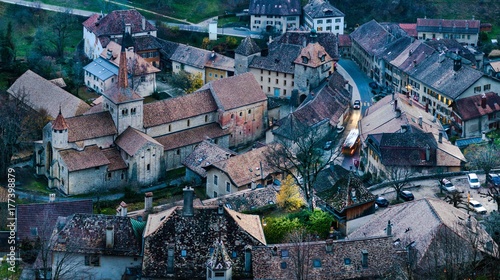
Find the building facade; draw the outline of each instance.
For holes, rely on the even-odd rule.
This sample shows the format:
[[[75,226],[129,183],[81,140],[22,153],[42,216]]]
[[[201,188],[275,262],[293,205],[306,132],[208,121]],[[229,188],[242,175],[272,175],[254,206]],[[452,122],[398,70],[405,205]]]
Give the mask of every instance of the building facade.
[[[300,22],[302,10],[300,1],[296,0],[287,1],[283,0],[274,0],[270,1],[258,0],[252,0],[249,7],[250,23],[251,31],[260,32],[266,32],[270,33],[275,32],[280,33],[284,33],[288,30],[292,30],[296,28],[300,27]]]
[[[324,31],[331,32],[337,35],[341,35],[344,34],[344,13],[343,13],[328,2],[328,0],[310,0],[308,4],[303,8],[304,16],[304,22],[306,27],[313,29],[319,32]]]

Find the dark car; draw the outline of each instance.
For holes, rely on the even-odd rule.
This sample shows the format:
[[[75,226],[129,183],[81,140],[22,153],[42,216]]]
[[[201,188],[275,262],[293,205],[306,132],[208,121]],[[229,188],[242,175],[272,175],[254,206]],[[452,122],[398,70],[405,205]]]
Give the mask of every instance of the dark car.
[[[412,192],[407,190],[401,190],[399,194],[402,199],[406,201],[409,201],[414,200],[414,196]]]
[[[486,182],[488,187],[500,187],[500,175],[498,174],[493,174],[491,173],[486,176]]]
[[[387,207],[389,206],[389,202],[386,198],[382,197],[377,197],[375,201],[375,204],[379,207]]]
[[[369,85],[369,87],[373,89],[377,89],[378,88],[378,84],[375,82],[370,82]]]

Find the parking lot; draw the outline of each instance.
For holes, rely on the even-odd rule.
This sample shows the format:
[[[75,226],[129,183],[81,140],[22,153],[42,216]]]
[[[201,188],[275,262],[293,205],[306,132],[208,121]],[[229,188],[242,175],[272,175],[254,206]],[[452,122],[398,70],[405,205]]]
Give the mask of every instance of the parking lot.
[[[470,198],[479,201],[486,209],[488,213],[498,208],[494,201],[488,201],[488,197],[479,194],[478,192],[487,193],[488,189],[484,188],[485,178],[485,174],[478,174],[478,177],[482,185],[482,187],[478,189],[470,189],[467,179],[465,175],[454,177],[448,177],[455,186],[459,192],[463,193],[465,200],[467,199],[467,194],[470,193]],[[411,185],[405,188],[413,193],[416,199],[418,199],[426,197],[439,198],[440,189],[439,188],[439,183],[437,179],[432,179],[426,180],[412,182]],[[391,187],[385,187],[371,192],[377,195],[382,196],[391,201],[396,200],[396,195],[394,191]]]

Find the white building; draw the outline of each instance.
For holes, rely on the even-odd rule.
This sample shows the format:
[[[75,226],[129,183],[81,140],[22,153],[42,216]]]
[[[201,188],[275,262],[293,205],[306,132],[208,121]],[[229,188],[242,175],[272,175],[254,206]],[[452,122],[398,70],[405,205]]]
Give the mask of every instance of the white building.
[[[275,31],[280,33],[284,33],[288,30],[292,30],[300,26],[301,8],[301,4],[299,0],[251,0],[249,8],[251,31],[262,32],[271,32]]]
[[[344,13],[343,13],[328,2],[328,0],[310,0],[308,4],[303,8],[304,14],[304,23],[308,28],[313,29],[317,31],[329,31],[335,34],[344,34]]]

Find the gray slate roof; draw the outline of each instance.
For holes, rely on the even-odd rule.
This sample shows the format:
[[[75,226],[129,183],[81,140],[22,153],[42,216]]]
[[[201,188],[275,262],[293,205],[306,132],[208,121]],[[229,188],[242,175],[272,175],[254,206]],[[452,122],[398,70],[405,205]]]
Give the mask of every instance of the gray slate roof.
[[[259,56],[254,57],[248,67],[252,68],[267,70],[274,71],[285,73],[292,74],[294,73],[294,60],[300,55],[301,47],[297,45],[285,44],[281,44],[276,46],[271,50],[269,51],[269,55],[265,57]]]
[[[302,12],[300,0],[250,0],[249,13],[251,15],[267,15],[286,16],[290,16],[294,15],[299,16]]]
[[[454,61],[446,56],[441,63],[439,58],[440,54],[434,53],[407,73],[415,79],[419,81],[452,99],[455,99],[482,77],[483,73],[470,67],[462,66],[458,71],[454,71],[453,66]]]
[[[338,17],[343,17],[346,15],[332,5],[326,0],[311,0],[303,9],[305,14],[310,17],[313,18],[317,18]]]
[[[351,33],[351,39],[357,43],[363,49],[370,55],[376,55],[377,51],[382,49],[385,45],[393,41],[396,37],[380,24],[374,20],[372,20],[367,23],[363,24]]]
[[[258,53],[262,50],[260,48],[251,37],[247,36],[241,41],[240,45],[236,48],[235,53],[238,54],[242,55],[247,56],[257,53]]]
[[[331,32],[315,32],[316,37],[313,39],[310,31],[288,31],[280,36],[275,38],[269,45],[270,52],[276,46],[282,44],[286,44],[297,45],[302,47],[306,45],[315,41],[325,48],[325,50],[328,54],[333,60],[338,61],[339,57],[338,52],[338,37]]]

